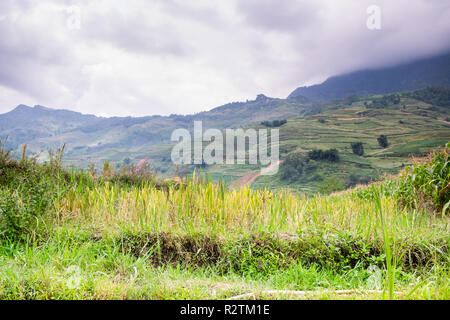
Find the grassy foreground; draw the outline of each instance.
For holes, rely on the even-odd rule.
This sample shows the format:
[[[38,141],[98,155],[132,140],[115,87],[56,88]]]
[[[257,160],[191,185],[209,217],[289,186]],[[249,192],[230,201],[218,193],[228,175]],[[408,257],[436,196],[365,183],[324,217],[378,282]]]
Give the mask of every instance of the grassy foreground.
[[[60,157],[54,155],[47,164],[36,164],[32,159],[12,160],[4,149],[0,152],[0,299],[224,299],[251,292],[256,298],[289,299],[450,299],[449,254],[450,233],[449,216],[449,148],[437,152],[424,164],[418,164],[400,176],[372,186],[359,188],[341,194],[328,196],[300,197],[285,190],[276,192],[265,190],[256,191],[246,188],[230,191],[223,185],[200,181],[194,177],[182,183],[159,183],[150,175],[135,171],[105,174],[94,178],[90,172],[69,172],[61,167]],[[300,296],[290,293],[267,294],[267,290],[300,290],[309,292]],[[356,290],[346,294],[338,294],[339,290]]]

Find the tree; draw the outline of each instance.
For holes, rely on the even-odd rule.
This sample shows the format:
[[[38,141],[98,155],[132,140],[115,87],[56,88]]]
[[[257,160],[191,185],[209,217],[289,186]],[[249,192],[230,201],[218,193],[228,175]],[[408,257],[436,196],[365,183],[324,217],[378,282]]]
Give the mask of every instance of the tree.
[[[281,180],[289,180],[291,181],[299,179],[303,173],[305,167],[309,161],[309,159],[303,156],[300,153],[296,152],[288,155],[282,164],[280,168],[281,174]]]
[[[336,149],[322,150],[318,149],[320,150],[313,150],[308,153],[308,155],[309,159],[313,160],[318,161],[324,160],[332,162],[338,162],[340,158],[339,157],[338,150]]]
[[[361,142],[353,142],[355,143],[351,143],[351,148],[352,146],[353,153],[359,156],[362,156],[364,154],[364,150],[363,143]]]
[[[285,119],[282,120],[266,121],[261,122],[261,125],[263,125],[267,127],[280,127],[287,123],[287,120]]]
[[[387,148],[389,145],[388,141],[387,136],[383,135],[381,135],[376,139],[378,140],[378,144],[383,148]]]
[[[312,160],[322,160],[323,158],[323,150],[319,150],[321,149],[317,150],[313,150],[308,153],[308,157]]]
[[[445,107],[450,107],[450,88],[441,86],[429,86],[429,87],[422,89],[409,93],[409,96],[415,99],[420,100],[433,105]]]

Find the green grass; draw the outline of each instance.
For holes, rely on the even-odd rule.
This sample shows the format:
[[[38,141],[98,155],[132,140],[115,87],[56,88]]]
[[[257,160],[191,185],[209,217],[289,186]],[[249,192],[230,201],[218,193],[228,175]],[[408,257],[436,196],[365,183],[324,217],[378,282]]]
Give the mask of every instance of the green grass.
[[[354,299],[383,299],[382,293],[365,295],[364,290],[384,290],[383,270],[358,267],[337,271],[327,270],[315,265],[303,265],[296,262],[266,277],[248,273],[243,275],[233,274],[221,274],[209,267],[187,268],[181,265],[160,267],[150,267],[145,258],[136,258],[122,253],[113,247],[100,243],[86,243],[74,246],[73,241],[59,238],[60,242],[47,242],[43,245],[34,245],[6,248],[2,247],[0,254],[1,259],[0,298],[5,299],[224,299],[247,292],[261,292],[269,290],[302,290],[311,291],[308,299],[340,299],[344,298],[333,295],[333,291],[357,289],[362,293],[347,298]],[[448,269],[437,266],[425,271],[419,270],[412,272],[395,271],[395,290],[403,293],[392,297],[402,299],[442,299],[446,300],[450,298],[448,275]],[[296,298],[287,296],[282,298]]]

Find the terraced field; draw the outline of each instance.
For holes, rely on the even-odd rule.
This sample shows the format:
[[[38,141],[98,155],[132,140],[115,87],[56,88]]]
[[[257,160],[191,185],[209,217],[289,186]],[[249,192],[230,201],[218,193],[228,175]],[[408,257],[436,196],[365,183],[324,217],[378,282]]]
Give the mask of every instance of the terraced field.
[[[340,158],[339,163],[320,162],[319,166],[313,175],[328,176],[333,176],[342,181],[344,185],[349,186],[348,176],[353,176],[356,182],[366,182],[379,179],[385,174],[395,174],[411,161],[411,156],[420,156],[437,147],[444,146],[450,139],[450,124],[445,120],[449,114],[448,108],[437,107],[414,99],[404,98],[399,104],[383,109],[372,109],[364,107],[364,100],[342,109],[330,109],[318,114],[294,119],[289,119],[286,125],[280,127],[280,150],[282,160],[289,152],[296,152],[305,153],[311,150],[336,148],[339,152]],[[306,173],[299,181],[291,182],[283,181],[279,175],[269,178],[261,176],[251,186],[255,188],[267,187],[273,189],[287,187],[309,194],[319,191],[319,182],[311,174]],[[209,167],[207,171],[213,178],[224,177],[224,181],[231,181],[235,178],[259,169],[258,167],[247,166],[247,171],[243,167],[229,176],[230,167],[224,166]],[[351,142],[362,142],[364,147],[364,156],[358,156],[352,153]],[[381,135],[386,135],[390,145],[386,148],[379,147],[377,139]]]
[[[335,164],[324,161],[315,164],[316,169],[293,181],[283,180],[280,174],[269,177],[261,176],[252,183],[252,187],[257,189],[265,187],[273,190],[285,187],[310,195],[318,192],[327,193],[321,186],[329,184],[328,177],[341,189],[363,183],[381,179],[385,174],[395,174],[410,162],[410,156],[419,156],[445,144],[450,140],[450,108],[432,105],[403,95],[399,103],[381,108],[370,108],[372,101],[383,96],[366,96],[353,103],[346,101],[333,101],[319,105],[306,107],[282,100],[272,106],[273,100],[261,101],[250,107],[245,104],[234,104],[212,110],[225,118],[235,114],[239,108],[245,108],[247,117],[256,118],[251,114],[261,112],[263,105],[271,110],[284,110],[286,104],[291,112],[280,113],[280,117],[288,117],[287,123],[280,128],[280,158],[285,159],[287,155],[293,152],[299,152],[303,154],[315,149],[337,149],[341,160]],[[171,151],[174,144],[162,143],[151,145],[112,147],[87,155],[70,152],[64,157],[65,165],[86,168],[90,163],[94,163],[100,171],[104,160],[109,160],[113,165],[121,166],[125,158],[130,157],[136,162],[143,158],[148,159],[160,178],[168,178],[178,175],[183,176],[196,170],[200,171],[215,182],[222,181],[229,186],[242,177],[257,172],[262,168],[258,165],[215,165],[200,169],[193,166],[175,167],[171,161]],[[351,146],[352,142],[362,142],[364,149],[363,157],[353,154]],[[380,147],[377,140],[380,135],[387,135],[389,144],[387,148]],[[293,115],[305,113],[307,109],[309,115],[297,117]],[[261,125],[246,127],[260,129],[265,127]],[[192,120],[201,120],[203,116],[199,114]],[[230,121],[221,122],[222,128]],[[205,121],[205,129],[207,124],[218,125]]]

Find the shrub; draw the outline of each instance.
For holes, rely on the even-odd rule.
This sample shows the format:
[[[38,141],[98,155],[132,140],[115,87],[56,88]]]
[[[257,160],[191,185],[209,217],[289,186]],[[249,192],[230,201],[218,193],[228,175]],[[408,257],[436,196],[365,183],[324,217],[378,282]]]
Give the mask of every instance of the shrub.
[[[11,155],[11,150],[7,150],[1,140],[0,141],[0,166],[4,167],[5,166],[9,163],[10,163],[12,159],[11,158],[10,153]]]
[[[102,176],[106,181],[110,181],[116,183],[127,185],[140,185],[144,183],[152,183],[157,184],[156,175],[152,169],[150,163],[146,159],[142,159],[137,165],[132,164],[121,167],[119,171],[114,171],[107,161],[104,163],[104,167],[102,172]],[[107,164],[107,168],[105,170],[105,164]]]
[[[353,142],[355,143],[351,143],[351,148],[352,146],[353,153],[359,156],[362,156],[364,154],[364,150],[363,143],[361,142]]]
[[[400,95],[396,94],[391,94],[393,95],[385,95],[379,98],[377,98],[373,99],[370,105],[367,106],[370,108],[384,108],[401,103],[401,99]]]
[[[34,230],[34,226],[39,218],[44,215],[53,199],[57,194],[60,185],[65,183],[68,179],[68,174],[64,174],[60,171],[60,167],[56,163],[40,165],[36,163],[35,159],[26,159],[24,153],[22,159],[18,161],[9,158],[7,162],[0,163],[0,235],[14,240],[22,239]]]
[[[344,190],[346,187],[343,181],[337,177],[332,175],[323,179],[319,184],[318,182],[319,192],[322,194],[329,194],[338,191]]]
[[[380,135],[377,139],[379,145],[383,148],[387,148],[389,145],[388,141],[387,136],[383,135]]]
[[[337,162],[340,160],[338,150],[336,149],[322,150],[318,149],[320,150],[313,150],[308,153],[308,155],[309,159],[317,161],[324,161],[322,160],[333,162]]]
[[[42,164],[37,163],[36,158],[26,158],[26,148],[23,149],[22,160],[12,159],[0,140],[0,239],[6,238],[16,241],[22,240],[31,234],[36,234],[36,226],[38,222],[48,211],[55,199],[62,196],[67,192],[73,192],[84,186],[103,185],[107,182],[125,186],[132,185],[150,184],[156,188],[167,188],[172,182],[157,181],[148,161],[142,160],[136,165],[122,167],[121,171],[117,171],[106,161],[103,165],[102,176],[98,177],[94,166],[90,165],[90,173],[82,171],[76,172],[65,169],[62,165],[63,147],[55,152],[49,152],[50,161]]]
[[[360,198],[373,199],[378,192],[387,197],[392,197],[399,201],[402,206],[419,209],[420,208],[427,208],[445,214],[448,212],[450,205],[450,143],[444,148],[436,151],[430,154],[424,163],[417,163],[411,167],[406,167],[404,171],[396,178],[387,180],[382,183],[374,184],[368,187],[355,190],[354,194]]]
[[[0,234],[8,238],[16,240],[22,238],[33,231],[36,219],[44,214],[48,207],[51,198],[50,189],[46,182],[36,185],[31,185],[28,183],[21,186],[22,187],[15,191],[8,189],[3,189],[0,194]]]
[[[399,188],[397,192],[403,203],[408,206],[415,207],[430,201],[436,210],[446,212],[450,205],[450,149],[448,144],[447,147],[430,154],[427,161],[421,164],[417,164],[412,167],[407,167],[400,178]]]
[[[261,124],[267,127],[280,127],[287,123],[287,120],[284,119],[284,120],[265,121],[261,122]]]
[[[309,161],[309,159],[297,152],[288,155],[280,167],[281,179],[293,181],[299,179],[303,173],[306,166]]]

